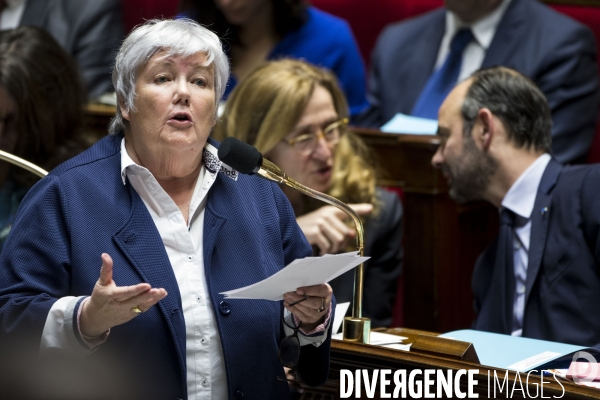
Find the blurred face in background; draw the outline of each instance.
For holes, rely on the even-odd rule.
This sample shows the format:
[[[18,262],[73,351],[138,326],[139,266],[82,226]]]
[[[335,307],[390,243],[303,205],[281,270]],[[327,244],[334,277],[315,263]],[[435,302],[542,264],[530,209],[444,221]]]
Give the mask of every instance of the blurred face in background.
[[[494,10],[497,7],[505,0],[445,0],[445,4],[446,8],[456,14],[459,18],[465,22],[473,22],[483,17]]]
[[[16,144],[16,135],[14,131],[14,125],[17,115],[17,105],[13,97],[8,93],[4,87],[0,86],[0,149],[9,152],[13,152]]]
[[[245,25],[254,18],[264,12],[271,12],[271,0],[214,0],[215,4],[224,15],[229,23],[236,26],[241,26]]]
[[[302,184],[318,191],[325,191],[331,186],[336,140],[328,142],[324,136],[324,130],[339,120],[330,91],[317,84],[300,118],[290,133],[272,149],[265,156],[279,166],[288,176]],[[303,138],[308,138],[318,136],[315,142],[313,138],[314,146],[310,144],[297,142],[290,146],[288,141]],[[328,138],[334,138],[339,131],[329,131]]]

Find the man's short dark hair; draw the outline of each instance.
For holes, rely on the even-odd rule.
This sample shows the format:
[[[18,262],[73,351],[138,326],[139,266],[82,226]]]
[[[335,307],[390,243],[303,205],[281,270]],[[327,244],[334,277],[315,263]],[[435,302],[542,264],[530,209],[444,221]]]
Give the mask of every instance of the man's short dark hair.
[[[550,108],[545,97],[535,83],[517,71],[504,67],[494,67],[476,71],[471,77],[472,83],[468,90],[461,110],[464,121],[464,136],[470,136],[480,109],[487,108],[501,120],[507,130],[508,138],[520,148],[532,148],[538,151],[551,152],[551,128],[552,124]]]

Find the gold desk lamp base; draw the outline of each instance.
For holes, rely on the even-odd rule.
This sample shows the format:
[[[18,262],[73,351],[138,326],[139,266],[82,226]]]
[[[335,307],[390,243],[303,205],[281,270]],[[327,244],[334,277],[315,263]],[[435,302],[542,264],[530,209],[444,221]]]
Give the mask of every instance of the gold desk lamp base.
[[[371,322],[369,318],[345,317],[343,325],[343,340],[361,343],[366,344],[370,344],[370,338]]]

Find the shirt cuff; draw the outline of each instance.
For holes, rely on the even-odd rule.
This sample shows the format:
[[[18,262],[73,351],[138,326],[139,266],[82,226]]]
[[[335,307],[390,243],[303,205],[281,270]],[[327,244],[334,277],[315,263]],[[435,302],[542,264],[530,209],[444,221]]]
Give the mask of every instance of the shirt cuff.
[[[48,313],[42,334],[40,345],[40,356],[50,354],[55,351],[64,351],[79,356],[84,357],[89,354],[89,349],[82,345],[74,330],[73,326],[76,321],[75,316],[79,306],[85,297],[66,296],[59,299],[55,302]]]
[[[331,304],[330,302],[329,308],[327,314],[327,316],[322,324],[319,325],[312,330],[308,332],[306,332],[301,326],[299,330],[301,332],[300,333],[306,336],[311,336],[315,334],[323,332],[328,328],[332,310]],[[295,326],[299,326],[301,321],[296,316],[292,314],[295,324]]]
[[[332,308],[330,303],[329,311],[325,322],[321,324],[311,331],[311,333],[304,333],[300,328],[298,338],[301,346],[312,345],[318,347],[325,342],[328,336],[327,335],[331,321]],[[292,313],[291,314],[286,308],[284,311],[284,318],[288,321],[289,325],[293,325],[296,320]],[[287,336],[293,335],[294,331],[285,324],[283,324],[284,331]],[[295,325],[298,326],[297,322]]]
[[[40,356],[51,354],[56,351],[66,352],[81,358],[88,356],[97,346],[105,341],[108,333],[103,334],[101,340],[87,340],[83,338],[79,329],[79,320],[81,307],[83,303],[87,298],[86,296],[74,297],[76,296],[67,296],[57,300],[53,305],[48,313],[42,334],[40,345]]]

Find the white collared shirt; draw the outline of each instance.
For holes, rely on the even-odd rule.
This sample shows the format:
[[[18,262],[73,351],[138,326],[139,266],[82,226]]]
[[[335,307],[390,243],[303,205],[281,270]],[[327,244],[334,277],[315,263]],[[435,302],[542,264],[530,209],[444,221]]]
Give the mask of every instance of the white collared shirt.
[[[439,69],[443,64],[449,52],[451,42],[458,30],[462,28],[470,28],[474,36],[474,40],[469,43],[463,52],[462,62],[458,80],[459,82],[467,78],[474,72],[480,68],[500,22],[511,0],[503,0],[503,2],[491,13],[473,23],[464,23],[457,15],[450,11],[446,11],[446,29],[438,53],[435,70]]]
[[[6,4],[6,8],[0,13],[0,30],[4,30],[11,29],[18,27],[25,9],[26,0],[5,0]]]
[[[217,172],[211,172],[203,165],[198,176],[189,208],[189,221],[185,221],[179,208],[156,180],[149,170],[135,163],[127,153],[124,138],[121,145],[121,176],[125,185],[127,177],[146,206],[159,232],[177,281],[181,297],[186,330],[186,358],[188,399],[226,399],[228,394],[224,361],[216,318],[211,303],[204,271],[203,242],[203,231],[204,215],[208,191],[216,180]],[[207,143],[204,149],[216,157],[217,149]]]
[[[502,202],[502,207],[508,209],[516,214],[513,243],[514,247],[514,260],[515,294],[513,304],[513,318],[512,335],[521,337],[525,302],[526,280],[528,265],[528,252],[530,247],[531,231],[531,218],[539,186],[544,172],[551,159],[550,154],[543,154],[534,161],[509,189]]]

